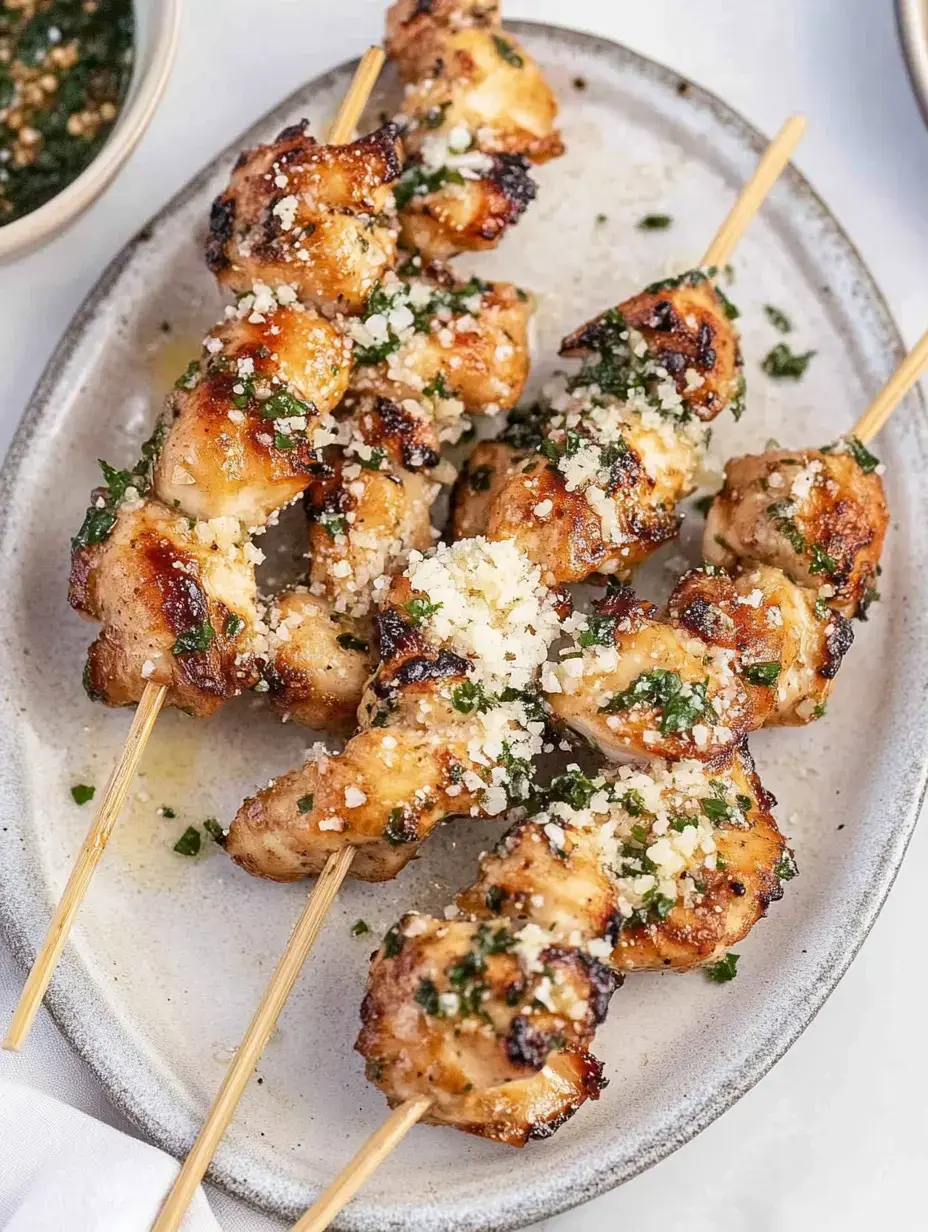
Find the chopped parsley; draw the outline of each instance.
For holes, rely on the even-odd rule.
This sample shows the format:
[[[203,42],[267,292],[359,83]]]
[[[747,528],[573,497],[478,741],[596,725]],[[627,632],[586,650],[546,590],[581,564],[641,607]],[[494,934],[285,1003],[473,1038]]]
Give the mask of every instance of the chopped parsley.
[[[552,780],[546,793],[549,800],[567,803],[576,810],[581,810],[587,807],[598,788],[583,772],[578,769],[555,776]]]
[[[780,661],[766,661],[745,666],[742,671],[743,678],[750,684],[760,686],[772,686],[776,681],[780,673],[781,667]]]
[[[414,197],[432,194],[447,184],[464,184],[464,176],[455,168],[443,166],[431,172],[426,171],[421,165],[415,164],[405,170],[395,184],[394,193],[397,209],[402,210],[408,206]],[[396,346],[389,341],[377,347],[356,347],[354,354],[355,362],[362,365],[373,364],[386,357]]]
[[[416,1002],[431,1016],[436,1017],[440,1016],[440,1006],[437,989],[433,981],[427,978],[421,978],[415,996]]]
[[[384,447],[380,446],[376,446],[371,449],[371,453],[368,458],[364,458],[359,455],[357,459],[360,466],[364,469],[374,471],[378,471],[382,469],[382,465],[386,457],[386,451]]]
[[[844,438],[844,445],[862,471],[867,474],[872,473],[880,464],[879,459],[855,436],[849,435]]]
[[[383,953],[386,958],[392,958],[397,956],[401,951],[403,947],[404,938],[399,928],[399,925],[395,925],[387,931],[384,937],[382,945]]]
[[[183,374],[175,381],[175,389],[192,390],[198,384],[200,377],[200,365],[198,359],[193,359],[189,363]]]
[[[729,952],[725,957],[714,963],[708,965],[704,968],[707,978],[714,983],[724,983],[729,982],[735,978],[737,973],[736,969],[739,957],[736,953]]]
[[[226,617],[223,624],[223,635],[228,638],[234,638],[244,628],[245,622],[243,618],[234,613],[229,613]]]
[[[785,848],[782,856],[775,869],[776,876],[782,881],[787,881],[792,879],[798,875],[798,870],[794,856],[790,850]]]
[[[131,470],[117,470],[101,459],[99,463],[106,486],[96,494],[101,504],[96,502],[88,507],[81,526],[71,542],[72,550],[101,543],[107,538],[116,522],[118,508],[131,487],[143,497],[151,487],[154,466],[161,449],[168,426],[162,421],[156,427],[151,435],[141,446],[140,459]]]
[[[775,329],[784,334],[791,332],[792,325],[789,319],[781,310],[770,304],[765,304],[764,311],[766,316]]]
[[[491,708],[494,699],[488,696],[482,684],[478,681],[467,679],[453,689],[451,698],[453,707],[461,713],[467,715],[476,711],[482,713]]]
[[[170,806],[161,806],[158,811],[161,816],[170,819],[175,819],[177,814],[174,808]]]
[[[684,682],[677,672],[658,668],[642,674],[626,689],[614,694],[607,703],[599,708],[600,713],[617,714],[636,707],[652,707],[661,712],[658,724],[659,732],[665,736],[675,733],[690,731],[694,725],[710,711],[707,694],[708,679],[698,682]]]
[[[432,603],[429,599],[419,596],[415,596],[402,605],[413,625],[418,626],[428,619],[444,605],[440,603]]]
[[[423,396],[434,399],[446,399],[450,397],[451,392],[448,388],[443,374],[440,371],[423,389]]]
[[[224,847],[226,843],[226,834],[221,824],[216,818],[208,817],[203,822],[203,829],[219,846]]]
[[[215,637],[215,631],[209,620],[205,620],[185,631],[178,636],[172,648],[172,654],[178,656],[188,654],[206,652],[210,647]]]
[[[514,46],[506,39],[499,35],[495,34],[492,36],[495,49],[498,54],[506,63],[515,68],[522,68],[524,65],[524,59],[518,52]]]
[[[334,539],[339,535],[343,535],[347,534],[348,523],[345,515],[341,513],[326,511],[322,511],[317,515],[315,519],[327,532]]]
[[[615,637],[616,617],[596,613],[592,613],[587,616],[587,628],[581,631],[578,636],[578,644],[585,649],[596,645],[609,646],[614,644]]]
[[[762,370],[773,379],[784,379],[799,380],[805,373],[812,358],[817,352],[813,350],[800,354],[792,352],[789,346],[782,342],[774,346],[761,363]]]
[[[314,798],[314,794],[308,794],[301,797],[297,800],[297,809],[300,814],[304,815],[309,813],[313,809]]]
[[[809,566],[809,575],[823,574],[831,577],[838,570],[838,562],[826,552],[821,544],[812,544],[809,548],[811,559]]]
[[[418,841],[418,833],[413,820],[409,817],[405,808],[397,807],[390,812],[387,824],[384,828],[383,835],[387,842],[394,846],[404,845]]]
[[[370,927],[365,920],[358,918],[351,927],[351,935],[357,937],[369,934],[371,931]]]
[[[177,853],[187,857],[193,857],[200,853],[201,845],[201,836],[199,830],[192,826],[188,826],[187,828],[179,838],[174,845],[173,850]]]
[[[91,785],[81,784],[76,784],[70,788],[72,798],[77,805],[82,806],[91,800],[95,794],[95,787]]]
[[[666,230],[672,226],[673,222],[672,216],[665,214],[649,214],[644,216],[638,221],[637,226],[638,230],[651,231]]]

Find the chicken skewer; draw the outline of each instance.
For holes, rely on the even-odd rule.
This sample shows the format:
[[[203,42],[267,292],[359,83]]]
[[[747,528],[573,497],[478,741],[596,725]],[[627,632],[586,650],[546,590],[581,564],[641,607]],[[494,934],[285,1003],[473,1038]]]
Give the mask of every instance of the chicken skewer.
[[[142,693],[125,748],[107,783],[98,812],[81,848],[50,925],[48,933],[32,967],[3,1042],[4,1049],[18,1050],[25,1039],[69,934],[73,922],[123,805],[130,785],[168,691],[168,684],[149,680]],[[363,57],[331,130],[330,141],[334,145],[348,141],[380,71],[384,56],[380,48],[371,48]],[[224,637],[233,638],[246,623],[231,604],[221,626]],[[215,628],[210,619],[213,613],[198,607],[199,628]],[[248,674],[236,671],[233,690],[240,688]],[[110,518],[107,532],[117,520],[108,508],[95,511]],[[177,558],[182,565],[189,561],[190,553],[182,552]],[[123,493],[131,481],[131,477],[122,486]],[[233,629],[232,616],[237,620]]]
[[[514,914],[520,915],[534,905],[550,931],[552,917],[562,928],[566,926],[558,911],[566,906],[569,925],[583,925],[585,915],[579,911],[597,901],[588,881],[580,893],[555,893],[552,907],[542,894],[539,901],[532,897],[535,864],[548,868],[539,879],[547,890],[563,879],[558,858],[552,859],[543,842],[531,845],[533,823],[517,827],[514,839],[504,839],[497,852],[483,859],[480,879],[474,888],[461,894],[458,904],[470,911],[495,913],[509,900]],[[296,1232],[323,1232],[412,1126],[435,1109],[435,1097],[416,1093],[403,1100],[294,1227]],[[924,335],[858,422],[852,436],[866,446],[928,365],[928,333]],[[373,979],[374,998],[365,1009],[366,1022],[358,1047],[371,1056],[379,1038],[372,1023],[393,1010],[388,986],[381,995],[380,980],[397,948],[397,942],[385,943],[374,962]],[[632,942],[631,953],[620,959],[622,965],[635,970],[652,965],[657,957],[662,968],[667,965],[685,968],[693,962],[692,953],[685,947],[681,956],[678,945],[652,947],[653,933],[643,951]],[[724,790],[709,792],[718,801],[713,810],[719,816],[723,805],[726,822],[739,810],[744,817],[758,804],[763,807],[767,799],[757,783],[749,794],[736,791],[734,802],[726,799]],[[791,857],[773,826],[768,832],[774,839],[775,864],[769,858],[751,862],[755,868],[766,867],[779,880],[787,879],[796,872]],[[697,961],[706,962],[725,949],[753,923],[750,910],[747,917],[730,936],[724,926],[709,939],[710,950],[698,954]],[[674,814],[668,825],[678,833],[690,832],[691,825],[683,823],[683,814]],[[735,898],[742,900],[748,897],[744,883],[739,880]],[[583,802],[587,804],[600,785],[594,780],[590,793],[584,792]],[[762,906],[774,895],[764,889],[759,900]],[[550,1033],[544,1047],[546,1058],[553,1048]],[[617,775],[634,776],[635,770],[625,766]],[[379,1071],[376,1058],[368,1061],[376,1076]],[[556,845],[560,848],[564,828],[558,824],[559,838]],[[571,858],[576,845],[572,840],[567,858]],[[680,908],[671,907],[664,918]],[[672,823],[679,818],[682,824],[678,828]]]
[[[359,848],[358,876],[375,880],[394,875],[414,853],[416,846],[444,816],[472,811],[477,802],[457,797],[458,782],[452,801],[436,789],[446,776],[429,750],[434,734],[446,724],[449,740],[459,739],[462,725],[480,742],[479,720],[488,707],[486,698],[461,698],[457,705],[442,699],[459,667],[446,661],[443,672],[436,669],[441,648],[461,654],[461,647],[443,640],[425,656],[410,625],[410,600],[404,595],[398,601],[392,596],[379,622],[384,661],[368,692],[380,695],[380,703],[404,706],[396,725],[380,705],[361,705],[362,730],[340,756],[326,757],[286,776],[245,803],[231,826],[226,851],[250,872],[284,881],[319,872],[327,854],[331,860],[345,844]],[[533,543],[518,535],[468,539],[442,552],[432,566],[421,565],[415,572],[494,569],[493,556],[504,546],[510,552],[512,575],[526,578],[526,598],[530,601],[537,588],[533,570],[550,586],[550,571],[533,552]],[[781,170],[802,131],[803,121],[793,118],[774,141],[732,212],[742,229]],[[645,504],[654,481],[649,478],[621,497],[632,511],[626,541],[643,557],[653,545],[644,514],[637,519],[633,511],[639,495]],[[437,623],[445,622],[462,598],[458,585],[438,577],[438,588],[421,586],[408,574],[413,590],[427,592],[412,596],[413,605],[444,604]],[[396,843],[391,815],[397,809],[410,820],[402,843]],[[436,712],[423,721],[416,711],[425,695]],[[489,753],[494,770],[504,782],[509,776],[500,760],[497,754]],[[481,772],[470,756],[456,766],[457,773]],[[730,357],[738,348],[726,321],[725,350]],[[492,614],[482,610],[471,614],[476,626],[495,620]],[[720,409],[725,400],[707,390],[699,394]],[[481,586],[462,579],[464,590],[479,590]],[[419,806],[420,790],[429,797],[427,809]],[[475,559],[469,561],[467,543],[474,544]],[[725,243],[733,242],[733,232],[728,228]],[[492,706],[494,717],[503,714],[498,705]],[[519,717],[509,714],[516,729]],[[401,731],[408,716],[409,732]],[[405,773],[406,763],[418,770]]]
[[[447,351],[450,326],[463,346],[451,357],[435,351],[434,340],[402,337],[400,317],[416,317],[415,330],[426,306],[413,288],[388,274],[371,297],[352,333],[362,365],[370,370],[354,381],[355,390],[377,396],[361,400],[356,421],[397,415],[396,396],[414,420],[423,394],[441,427],[454,439],[454,421],[462,410],[481,411],[511,407],[521,391],[527,368],[525,329],[527,297],[514,289],[484,284],[475,279],[465,288],[446,288],[449,297],[463,298],[469,323],[462,336],[463,321],[451,320],[436,336]],[[335,487],[327,480],[309,486],[307,508],[318,529],[311,530],[312,584],[327,589],[328,595],[293,593],[283,596],[272,628],[277,635],[291,620],[305,626],[301,658],[289,659],[277,649],[264,680],[291,713],[295,696],[299,715],[312,721],[338,719],[352,688],[350,680],[335,699],[319,686],[313,674],[320,659],[320,646],[309,642],[331,616],[324,600],[356,618],[364,616],[370,601],[370,582],[392,562],[377,548],[371,551],[363,514],[374,484],[374,520],[384,521],[378,498],[390,493],[389,484],[376,485],[381,477],[380,458],[374,465],[366,442],[356,450],[370,475],[357,474],[358,466],[338,449],[332,459]],[[213,1108],[155,1226],[160,1230],[176,1227],[230,1117],[246,1080],[280,1011],[343,872],[338,862],[327,865],[245,1038]],[[516,166],[493,161],[492,173],[475,193],[488,199],[506,187]],[[409,463],[410,447],[420,460],[432,453],[431,442],[400,431],[398,466]],[[218,247],[227,243],[232,228],[219,209],[212,265],[222,278],[224,255]],[[458,247],[489,247],[503,228],[486,229]],[[403,549],[417,545],[403,520],[394,520]],[[417,254],[410,263],[422,275],[436,276]],[[417,200],[417,214],[438,218],[429,205]],[[548,90],[537,71],[531,87],[543,94]],[[449,196],[476,198],[469,184],[462,193],[453,188]],[[492,403],[481,397],[481,382],[492,387]],[[352,526],[340,525],[332,535],[333,516]],[[364,644],[350,631],[344,641]],[[451,135],[459,145],[461,124]],[[559,142],[554,142],[548,153],[560,152]],[[420,508],[430,503],[430,495],[423,495]],[[494,76],[492,70],[482,76],[484,84]],[[404,129],[417,126],[414,114]],[[549,124],[555,111],[552,99],[548,117]],[[436,106],[442,116],[450,104]],[[400,470],[404,487],[410,478]],[[434,255],[438,248],[423,245]]]
[[[316,872],[320,877],[236,1058],[234,1087],[252,1070],[338,886],[356,859],[357,875],[378,881],[396,874],[435,824],[450,813],[493,816],[526,794],[530,760],[541,750],[543,723],[532,713],[530,697],[524,696],[559,629],[555,600],[541,585],[540,571],[513,545],[476,539],[426,558],[414,554],[405,575],[394,579],[377,618],[382,657],[361,704],[362,729],[340,757],[324,757],[285,778],[241,809],[227,839],[227,851],[247,868],[284,881]],[[229,1077],[185,1167],[188,1194],[201,1175],[235,1104],[225,1093]],[[753,208],[737,207],[745,225],[759,203],[758,176],[768,184],[778,175],[804,125],[790,123],[752,181]],[[374,764],[380,769],[377,781],[368,782],[365,771]],[[416,783],[416,804],[408,803],[409,778]],[[473,676],[473,664],[488,659],[481,676]],[[186,1204],[170,1199],[174,1219]],[[177,1225],[164,1221],[155,1226],[160,1232]],[[446,615],[433,619],[447,598]],[[399,725],[391,729],[390,716],[395,710]],[[351,809],[350,827],[343,815]]]
[[[317,804],[318,778],[324,771],[316,768],[316,790],[304,793],[292,802],[298,809],[302,801],[306,801],[304,812],[310,810],[326,814],[321,820],[330,821],[326,828],[332,839],[331,853],[325,863],[319,885],[311,896],[303,919],[297,928],[262,1004],[259,1008],[239,1055],[249,1059],[247,1063],[250,1068],[272,1026],[295,975],[295,969],[303,959],[320,920],[319,903],[330,903],[340,881],[345,876],[355,852],[340,839],[341,829],[336,810],[342,805],[336,793],[326,809],[324,791],[318,794],[323,797]],[[423,663],[430,664],[428,676],[438,667],[441,679],[461,672],[461,667],[453,662],[453,652],[439,650],[433,654],[422,654],[423,647],[416,640],[411,646],[403,636],[403,644],[396,647],[398,653],[389,660],[387,665],[393,673],[409,668],[411,663],[416,665],[414,671],[421,672]],[[764,160],[760,176],[768,178],[768,185],[785,163],[788,154],[777,149]],[[408,584],[407,589],[391,595],[393,611],[401,606],[408,615],[420,610],[416,605],[417,594],[409,595]],[[358,807],[363,807],[368,795],[353,782],[345,787],[336,774],[334,784],[337,793],[343,795],[348,804],[347,791],[353,787],[359,799],[351,800]],[[398,841],[390,844],[395,847],[404,847],[410,818],[404,813],[397,821],[397,828],[402,821],[403,834],[397,834]],[[503,798],[499,808],[504,807],[512,782],[512,766],[506,768],[509,780],[505,787],[499,783]],[[794,124],[786,131],[785,138],[791,148],[802,126]],[[371,708],[376,709],[384,699],[384,694],[378,698],[376,688],[372,688]],[[416,839],[420,837],[422,813],[414,819],[413,832]],[[513,726],[527,730],[528,725],[523,718],[522,722],[507,720],[511,733]],[[376,877],[382,876],[382,872],[376,860],[370,871]],[[379,740],[376,726],[370,726],[370,739]],[[465,707],[454,707],[463,713],[467,709],[477,709],[469,700]],[[746,223],[749,211],[745,212],[742,207],[738,212]],[[205,1168],[204,1151],[199,1153],[201,1168]],[[222,1102],[225,1110],[230,1111],[228,1100]],[[756,191],[758,181],[756,176],[751,186]],[[301,868],[302,872],[313,871],[311,866]],[[451,782],[460,792],[462,784]],[[390,687],[386,691],[386,699],[390,701]],[[369,711],[372,722],[378,717]],[[472,792],[464,780],[463,786]],[[381,845],[380,856],[386,848]],[[392,872],[397,867],[394,861]],[[532,614],[537,618],[539,611]],[[462,678],[462,686],[467,682]]]

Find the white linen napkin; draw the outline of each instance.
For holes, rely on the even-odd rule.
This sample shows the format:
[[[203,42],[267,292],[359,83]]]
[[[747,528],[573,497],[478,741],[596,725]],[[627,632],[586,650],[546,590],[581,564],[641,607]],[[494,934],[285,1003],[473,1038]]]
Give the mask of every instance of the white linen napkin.
[[[36,1090],[0,1079],[0,1229],[16,1232],[147,1232],[180,1165],[165,1153]],[[221,1232],[201,1189],[195,1196],[183,1225],[184,1232]]]

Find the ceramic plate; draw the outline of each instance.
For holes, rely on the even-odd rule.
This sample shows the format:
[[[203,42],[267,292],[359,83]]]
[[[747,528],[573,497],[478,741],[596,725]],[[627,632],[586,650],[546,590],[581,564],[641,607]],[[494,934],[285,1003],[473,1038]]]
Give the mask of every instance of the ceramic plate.
[[[922,403],[913,395],[880,440],[894,520],[885,560],[882,602],[860,632],[826,720],[807,729],[760,732],[752,744],[784,829],[794,838],[802,874],[743,946],[738,980],[721,988],[696,975],[631,977],[596,1040],[611,1085],[553,1138],[519,1153],[446,1130],[418,1126],[343,1217],[341,1227],[366,1231],[513,1228],[590,1198],[668,1155],[748,1089],[797,1036],[835,984],[867,932],[899,866],[925,779],[928,664],[923,603],[906,603],[928,566],[927,433]],[[25,961],[34,954],[90,816],[68,796],[73,782],[102,784],[127,732],[129,715],[92,706],[78,684],[89,629],[64,604],[69,536],[79,524],[99,455],[124,465],[146,433],[170,377],[181,371],[222,304],[200,257],[208,207],[242,144],[260,141],[305,114],[318,128],[330,119],[351,75],[346,65],[307,86],[220,156],[114,262],[68,331],[33,400],[3,473],[0,551],[6,588],[2,640],[0,908],[13,945]],[[308,891],[258,882],[231,865],[218,847],[191,861],[171,851],[181,830],[211,814],[228,821],[246,792],[300,761],[314,734],[279,723],[249,697],[206,724],[165,714],[48,997],[56,1020],[116,1101],[153,1141],[180,1155],[192,1141]],[[517,25],[559,93],[568,154],[539,172],[540,198],[524,220],[478,267],[538,292],[534,381],[544,378],[563,332],[654,279],[695,264],[764,145],[762,137],[714,97],[612,43],[539,25]],[[384,1104],[352,1050],[371,940],[351,936],[351,922],[363,917],[378,934],[406,908],[439,909],[469,879],[496,826],[464,821],[445,827],[397,881],[383,886],[346,885],[213,1166],[217,1183],[267,1209],[292,1218],[383,1118]],[[748,413],[738,425],[723,417],[713,443],[717,461],[775,438],[789,444],[826,443],[848,427],[900,357],[900,341],[882,299],[848,239],[802,178],[791,172],[779,184],[735,257],[730,293],[741,307],[749,387]],[[817,351],[803,382],[773,384],[758,363],[779,338],[762,311],[767,303],[789,314],[794,347]],[[665,585],[696,545],[685,539],[656,562],[646,586]],[[669,231],[639,230],[635,222],[653,211],[674,216]],[[388,80],[370,115],[396,101]],[[283,555],[303,552],[298,534]]]

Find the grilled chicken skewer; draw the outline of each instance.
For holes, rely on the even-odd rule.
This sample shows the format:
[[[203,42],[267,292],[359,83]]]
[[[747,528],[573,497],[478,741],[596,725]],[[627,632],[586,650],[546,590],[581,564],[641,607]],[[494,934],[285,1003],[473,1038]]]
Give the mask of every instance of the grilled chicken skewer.
[[[661,484],[660,504],[684,496],[692,484],[685,478],[665,482],[663,467],[688,476],[690,468],[672,455],[679,438],[673,425],[661,421],[651,399],[682,410],[674,414],[686,430],[690,419],[717,414],[741,389],[738,343],[725,307],[708,276],[697,272],[673,281],[665,290],[648,290],[570,337],[568,350],[601,348],[584,366],[580,399],[584,410],[583,435],[569,413],[543,440],[555,451],[554,459],[539,453],[538,476],[553,470],[567,495],[568,513],[553,517],[554,543],[536,530],[555,509],[554,500],[532,491],[533,510],[510,528],[459,542],[478,544],[482,553],[489,553],[493,542],[515,547],[518,576],[534,566],[547,586],[584,577],[603,566],[605,553],[577,549],[597,538],[602,545],[609,517],[595,508],[594,491],[600,494],[617,522],[621,508],[622,530],[614,545],[616,570],[646,557],[661,537],[654,532],[655,490]],[[328,790],[316,799],[317,770],[312,765],[293,772],[245,803],[231,825],[226,850],[249,871],[283,881],[319,871],[320,855],[346,845],[360,848],[389,839],[390,816],[398,807],[417,817],[422,813],[416,792],[424,792],[429,804],[424,832],[457,810],[436,789],[446,774],[435,762],[435,751],[417,761],[417,776],[402,776],[403,801],[398,803],[393,790],[375,797],[371,817],[369,785],[381,775],[396,778],[391,766],[379,767],[378,740],[364,729],[370,720],[361,706],[362,731],[339,757],[325,758],[325,775],[358,777],[344,788],[353,799],[364,798],[363,812],[339,816],[334,826],[328,811],[333,805]],[[788,122],[771,146],[732,212],[744,227],[784,165],[804,126],[799,119]],[[606,389],[606,375],[613,389],[636,390],[643,433],[652,433],[653,474],[646,471],[639,454],[619,441],[628,406]],[[607,490],[591,483],[583,493],[569,493],[570,467],[585,451],[592,456],[591,471],[618,468],[618,478]],[[363,864],[364,876],[389,876],[406,861],[378,858],[375,865]],[[681,363],[662,350],[653,357],[648,344],[664,349],[672,336]],[[580,526],[574,496],[596,524]],[[703,366],[704,376],[688,375],[686,355]],[[431,668],[428,687],[442,693],[441,674]],[[625,322],[626,311],[646,332],[632,336]],[[535,484],[540,478],[520,471],[511,482]],[[411,718],[411,707],[404,705],[396,718],[405,728]],[[730,251],[713,243],[709,251],[726,261]],[[422,680],[401,681],[404,690],[423,688]],[[498,757],[490,761],[498,774],[506,771]],[[728,231],[725,242],[733,246],[738,234]],[[385,660],[394,656],[388,635]],[[586,442],[578,453],[571,442]],[[413,842],[425,836],[416,827]],[[412,726],[429,727],[418,717]],[[363,761],[353,760],[363,748]],[[422,748],[421,730],[415,747]]]
[[[624,589],[606,597],[579,626],[558,667],[546,673],[547,700],[557,716],[615,758],[644,755],[711,759],[726,754],[750,731],[765,725],[803,725],[821,716],[843,658],[854,638],[848,616],[867,611],[889,518],[877,461],[854,434],[830,450],[771,450],[761,456],[736,458],[726,466],[726,483],[709,510],[703,544],[706,565],[683,575],[662,614]]]
[[[134,472],[104,472],[107,490],[97,493],[75,543],[74,599],[108,620],[109,630],[88,661],[87,683],[95,693],[114,684],[114,701],[127,702],[134,695],[140,702],[124,751],[110,778],[4,1038],[4,1048],[18,1050],[25,1039],[115,822],[163,702],[168,698],[198,712],[211,713],[220,699],[245,687],[254,672],[247,650],[239,663],[234,641],[254,625],[254,568],[238,523],[222,508],[208,523],[197,509],[193,528],[178,517],[172,527],[174,489],[182,477],[165,461],[163,433],[152,442]],[[304,307],[300,320],[286,312],[285,342],[301,337],[310,350],[291,367],[288,353],[266,356],[249,330],[232,324],[207,349],[207,354],[227,353],[230,371],[207,372],[189,392],[200,405],[204,421],[216,413],[215,398],[225,398],[223,431],[238,435],[240,449],[229,450],[229,461],[245,472],[259,458],[278,497],[290,466],[273,435],[268,445],[264,411],[276,399],[287,402],[289,426],[291,437],[309,404],[289,389],[290,382],[313,381],[312,397],[331,398],[349,363],[349,349],[312,307]],[[330,134],[331,146],[318,148],[304,136],[318,189],[319,209],[352,226],[359,250],[372,248],[364,232],[380,205],[387,206],[399,159],[395,130],[387,126],[374,138],[345,147],[384,61],[380,49],[371,49],[364,57]],[[268,314],[296,307],[296,294],[272,295],[266,286],[253,293],[246,324],[265,325]],[[224,471],[203,475],[220,504],[230,495]],[[256,363],[278,363],[278,371],[259,374],[270,378],[266,392],[255,387]],[[321,380],[314,349],[330,342],[330,367]],[[323,187],[320,158],[340,187],[331,201]],[[106,586],[98,573],[101,555],[111,555],[112,587]],[[263,217],[264,230],[287,230],[288,217]],[[250,492],[251,508],[267,511],[258,483]],[[130,607],[143,616],[141,630],[125,620]],[[355,271],[361,285],[371,278],[370,269],[360,262]],[[137,673],[137,685],[126,673],[132,663]],[[180,482],[188,501],[191,483]],[[266,312],[257,298],[267,292]],[[187,471],[186,454],[178,465]]]
[[[323,444],[322,470],[306,497],[311,520],[312,589],[337,612],[363,619],[377,572],[395,564],[424,534],[425,513],[433,494],[414,474],[439,460],[423,416],[422,400],[440,439],[455,439],[462,410],[483,411],[512,405],[519,396],[527,368],[525,333],[528,299],[514,289],[473,282],[463,288],[416,255],[411,259],[416,281],[384,277],[369,296],[353,334],[360,366],[371,370],[355,383],[351,439],[346,442],[337,426],[331,441]],[[346,848],[327,862],[206,1122],[155,1225],[156,1232],[176,1229],[253,1069],[347,867]],[[315,204],[314,194],[278,201],[271,210],[285,230],[296,230],[296,254],[272,244],[265,252],[267,207],[258,227],[246,211],[244,232],[223,203],[218,203],[213,234],[217,273],[232,286],[257,251],[272,263],[304,259],[315,220],[305,220],[302,206]],[[485,185],[444,194],[452,209],[428,213],[444,227],[462,224],[461,200],[472,210],[508,189],[510,170],[491,160]],[[492,785],[505,796],[519,789],[522,773],[496,729],[497,754],[506,751],[505,779]],[[307,622],[302,596],[294,595],[272,629],[279,645],[283,626]],[[334,715],[331,706],[320,708],[312,674],[319,662],[311,657],[299,665],[311,685],[306,698],[314,720]],[[537,739],[527,715],[514,706],[502,727],[518,729],[518,739]],[[392,705],[397,684],[380,674],[377,706]],[[408,659],[396,671],[418,673],[407,637],[396,651]],[[422,329],[435,310],[446,315],[439,330]],[[472,741],[465,751],[484,768],[486,744],[474,750]],[[500,233],[483,226],[480,247]],[[407,609],[416,594],[390,596]],[[527,657],[547,652],[542,633],[541,648],[526,648]],[[442,174],[443,181],[470,178],[470,173]],[[434,660],[443,669],[451,652],[441,651]],[[477,246],[476,221],[469,218],[472,246]],[[372,440],[366,429],[370,423],[383,431]],[[354,307],[340,287],[338,304]],[[289,176],[289,168],[275,176],[275,185]],[[333,711],[345,706],[343,688]],[[395,823],[406,832],[407,820],[403,815]],[[538,73],[534,89],[547,89]],[[449,794],[459,785],[456,778],[446,785]],[[491,85],[494,73],[486,72],[481,80]],[[459,148],[462,125],[452,135]],[[272,664],[279,679],[282,658]],[[383,476],[385,461],[394,473]],[[371,728],[377,722],[370,706]]]
[[[619,767],[591,781],[577,776],[552,785],[558,812],[519,823],[481,863],[479,880],[459,897],[458,906],[478,919],[500,915],[540,930],[525,938],[530,944],[565,934],[595,962],[609,961],[623,970],[687,968],[710,961],[745,933],[779,891],[779,883],[795,875],[795,863],[768,811],[770,799],[745,763],[746,745],[726,762],[687,761],[668,770],[710,787],[696,806],[667,801],[653,786],[667,772],[666,763]],[[468,934],[466,955],[444,966],[441,986],[434,979],[443,956],[439,931],[459,925],[411,916],[388,934],[373,961],[358,1047],[368,1060],[368,1077],[384,1087],[397,1108],[295,1226],[295,1232],[322,1232],[416,1122],[425,1116],[506,1141],[525,1141],[553,1112],[538,1088],[545,1060],[568,1049],[590,1069],[586,1030],[556,1031],[547,1013],[540,1020],[538,1070],[519,1072],[507,1042],[512,1024],[491,1004],[481,1046],[461,1049],[462,1032],[449,1033],[439,1019],[443,1011],[461,1012],[460,988],[480,980],[487,953],[518,948],[511,924],[496,939],[491,926]],[[866,446],[928,364],[927,332],[858,422],[851,439]],[[692,857],[703,851],[723,875],[722,899],[708,916],[687,918],[694,891],[708,901],[705,860],[697,875],[705,888],[696,887]],[[562,1096],[561,1113],[568,1116],[581,1101],[599,1093],[578,1080],[571,1091],[552,1076],[547,1094]],[[488,1088],[515,1097],[500,1105],[513,1115],[501,1125],[482,1088],[462,1075],[472,1073]],[[590,827],[582,813],[588,808],[611,813],[619,805],[618,826]],[[407,932],[436,937],[436,950],[416,945],[402,965]],[[612,844],[623,823],[633,842],[616,857]],[[561,1016],[572,1023],[571,984],[565,980]],[[401,1012],[403,994],[411,991],[416,1011]],[[436,1010],[419,1036],[411,1023]],[[439,1078],[439,1091],[418,1085],[429,1075]],[[627,929],[625,939],[613,924],[617,912]],[[493,1003],[497,986],[488,980],[485,994]],[[714,825],[712,836],[701,834],[707,820]],[[648,827],[633,829],[646,814]],[[684,851],[675,835],[686,835]]]
[[[411,913],[390,929],[372,961],[357,1048],[365,1058],[367,1077],[384,1092],[391,1106],[421,1096],[432,1100],[427,1120],[514,1145],[549,1136],[588,1098],[597,1098],[604,1084],[601,1065],[587,1052],[593,1033],[626,971],[686,970],[715,961],[746,934],[796,870],[745,747],[711,769],[692,761],[647,763],[607,770],[590,780],[576,767],[553,783],[544,809],[514,826],[481,862],[477,882],[457,897],[465,918],[437,919]]]

